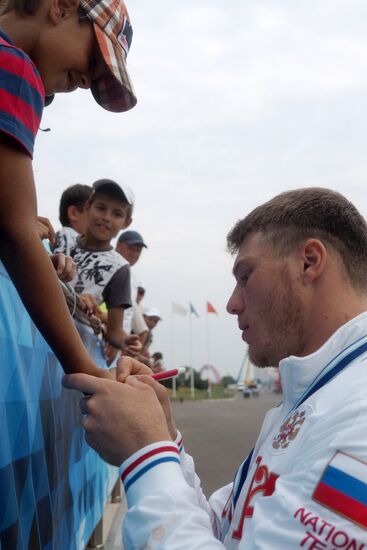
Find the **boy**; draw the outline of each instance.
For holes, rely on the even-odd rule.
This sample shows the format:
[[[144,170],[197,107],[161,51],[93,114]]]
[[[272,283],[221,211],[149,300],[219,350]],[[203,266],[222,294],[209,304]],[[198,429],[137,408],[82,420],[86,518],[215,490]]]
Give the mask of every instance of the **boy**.
[[[107,314],[107,340],[109,344],[129,355],[136,355],[141,349],[141,344],[137,335],[130,335],[123,331],[123,313],[125,308],[131,307],[130,270],[128,262],[114,250],[110,243],[113,238],[123,229],[130,225],[133,205],[133,195],[131,190],[121,186],[112,180],[104,179],[96,181],[93,185],[93,192],[86,205],[86,230],[84,235],[66,235],[65,246],[54,250],[70,255],[77,265],[77,277],[70,283],[78,294],[88,294],[93,296],[97,304],[105,302],[108,309]]]
[[[9,0],[0,16],[0,257],[32,318],[52,348],[66,372],[85,372],[98,376],[106,376],[106,372],[97,367],[85,349],[69,314],[52,265],[39,239],[36,222],[37,210],[32,165],[33,147],[45,100],[50,101],[55,93],[74,91],[77,87],[91,88],[96,101],[107,110],[118,112],[125,111],[135,106],[136,100],[126,69],[126,58],[132,37],[132,31],[125,5],[120,0]]]
[[[86,229],[86,215],[85,206],[93,191],[91,186],[80,184],[74,184],[65,189],[61,196],[59,208],[59,219],[61,224],[65,230],[67,229],[71,233],[84,234]]]

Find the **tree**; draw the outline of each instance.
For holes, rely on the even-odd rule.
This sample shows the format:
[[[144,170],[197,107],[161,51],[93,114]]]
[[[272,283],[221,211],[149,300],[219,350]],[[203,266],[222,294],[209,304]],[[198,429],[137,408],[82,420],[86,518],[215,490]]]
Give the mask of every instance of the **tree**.
[[[223,377],[222,376],[221,383],[224,387],[230,386],[228,385],[236,384],[236,380],[230,375],[227,375]]]

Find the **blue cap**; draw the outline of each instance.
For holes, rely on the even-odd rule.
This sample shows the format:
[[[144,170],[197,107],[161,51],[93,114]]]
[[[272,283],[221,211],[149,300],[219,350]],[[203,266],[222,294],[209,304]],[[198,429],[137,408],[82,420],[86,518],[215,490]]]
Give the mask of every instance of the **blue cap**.
[[[144,242],[142,236],[136,231],[130,230],[122,233],[118,239],[118,242],[133,245],[140,245],[146,248],[147,248],[147,246]]]

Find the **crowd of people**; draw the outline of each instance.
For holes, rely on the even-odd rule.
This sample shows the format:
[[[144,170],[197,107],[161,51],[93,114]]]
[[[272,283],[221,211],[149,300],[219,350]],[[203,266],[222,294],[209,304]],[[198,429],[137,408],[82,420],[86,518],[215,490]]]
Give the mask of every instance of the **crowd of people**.
[[[59,211],[59,219],[62,226],[56,233],[51,247],[54,257],[58,258],[57,264],[74,262],[74,270],[68,279],[69,285],[78,296],[82,308],[89,315],[94,315],[100,319],[105,344],[104,351],[107,364],[111,365],[122,354],[133,357],[149,366],[156,363],[150,349],[153,339],[152,330],[162,318],[158,308],[144,306],[142,300],[145,295],[145,289],[131,268],[137,263],[146,245],[140,233],[126,228],[131,224],[135,200],[133,191],[129,188],[109,179],[95,181],[92,186],[77,184],[69,186],[61,196]],[[115,249],[111,242],[120,233]],[[45,224],[49,230],[45,233],[50,237],[50,223]]]
[[[193,462],[184,449],[165,388],[151,377],[152,370],[162,368],[161,353],[150,357],[151,332],[162,317],[156,308],[140,311],[145,289],[130,273],[146,244],[139,233],[129,230],[135,200],[131,190],[108,178],[64,192],[60,207],[61,230],[55,235],[47,219],[38,217],[32,162],[34,143],[44,106],[51,102],[56,92],[71,92],[78,87],[90,88],[96,101],[107,110],[121,113],[135,106],[137,100],[125,65],[132,38],[130,19],[122,0],[7,0],[0,15],[0,257],[32,318],[54,351],[66,373],[63,385],[83,393],[80,405],[88,443],[108,462],[120,466],[129,508],[124,525],[125,550],[148,547],[155,550],[247,549],[251,550],[363,548],[367,547],[367,367],[367,224],[356,208],[344,197],[331,190],[311,188],[283,193],[258,207],[235,225],[228,237],[228,247],[236,256],[233,269],[235,287],[226,309],[235,316],[254,365],[280,368],[284,394],[283,404],[268,413],[253,451],[241,464],[232,483],[216,492],[209,501],[203,495]],[[57,277],[70,282],[87,312],[99,315],[105,326],[105,353],[109,364],[122,352],[115,369],[99,368],[85,349],[67,308]],[[49,256],[40,239],[50,240],[52,252]],[[110,243],[121,232],[116,249]]]

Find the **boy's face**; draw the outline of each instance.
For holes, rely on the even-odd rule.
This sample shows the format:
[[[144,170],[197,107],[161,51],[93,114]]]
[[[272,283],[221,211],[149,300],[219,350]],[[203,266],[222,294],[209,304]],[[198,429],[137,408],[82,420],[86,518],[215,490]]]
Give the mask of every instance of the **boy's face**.
[[[69,226],[71,227],[80,234],[85,234],[86,230],[87,223],[86,208],[85,206],[81,209],[74,205],[70,205],[67,210],[67,215],[69,222]]]
[[[93,241],[94,243],[107,244],[123,229],[129,226],[131,220],[129,212],[130,208],[129,205],[116,198],[110,196],[101,192],[97,192],[92,203],[87,203],[86,209],[87,219],[87,223],[86,236],[89,242]]]
[[[50,23],[41,34],[30,54],[40,73],[44,85],[46,96],[61,92],[71,92],[78,88],[90,88],[92,81],[100,76],[107,70],[99,51],[91,21],[85,17],[79,8],[79,1],[70,8],[70,3],[65,10],[63,4],[64,0],[56,0],[49,9],[49,18]]]

